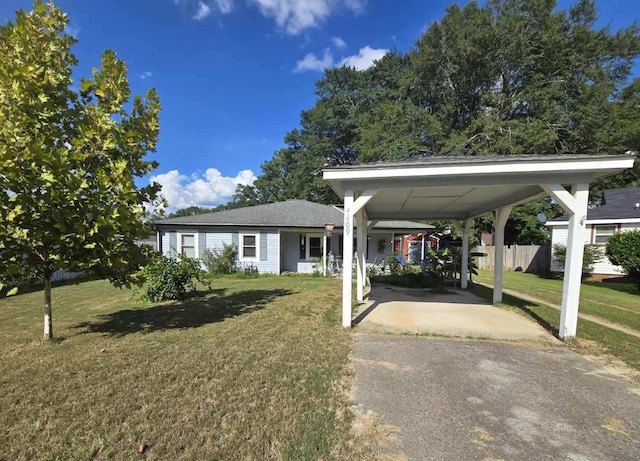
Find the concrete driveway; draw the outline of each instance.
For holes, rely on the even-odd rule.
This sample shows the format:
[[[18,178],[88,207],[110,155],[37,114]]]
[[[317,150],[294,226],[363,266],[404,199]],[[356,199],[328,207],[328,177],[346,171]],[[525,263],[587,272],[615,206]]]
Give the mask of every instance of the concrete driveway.
[[[600,366],[564,348],[473,340],[458,340],[356,333],[353,360],[356,379],[354,398],[360,413],[375,412],[383,423],[397,428],[398,444],[391,459],[432,460],[624,460],[640,460],[640,395],[624,378],[607,371]]]
[[[439,335],[478,338],[486,338],[510,340],[521,340],[551,343],[560,342],[537,323],[518,313],[495,307],[468,291],[456,289],[439,290],[423,289],[409,289],[389,285],[375,284],[369,293],[367,302],[361,305],[354,323],[357,331],[403,333],[426,333]]]

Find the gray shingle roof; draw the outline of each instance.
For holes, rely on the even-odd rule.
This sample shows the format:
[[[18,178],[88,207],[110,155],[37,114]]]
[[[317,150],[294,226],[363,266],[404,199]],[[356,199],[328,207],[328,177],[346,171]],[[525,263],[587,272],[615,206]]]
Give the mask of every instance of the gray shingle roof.
[[[343,228],[343,212],[335,206],[320,204],[303,200],[287,200],[287,201],[196,215],[159,220],[154,223],[159,226],[169,225],[236,226],[275,227],[300,227],[323,228],[326,223],[334,223],[336,228]],[[433,228],[433,226],[411,221],[380,221],[373,228],[378,229],[407,229],[424,230]]]
[[[640,187],[604,190],[602,204],[599,206],[588,210],[587,215],[587,220],[591,221],[598,220],[633,219],[638,219],[640,222],[640,208],[635,208],[636,203],[640,203]],[[565,215],[551,220],[549,222],[557,222],[568,221],[569,217]]]

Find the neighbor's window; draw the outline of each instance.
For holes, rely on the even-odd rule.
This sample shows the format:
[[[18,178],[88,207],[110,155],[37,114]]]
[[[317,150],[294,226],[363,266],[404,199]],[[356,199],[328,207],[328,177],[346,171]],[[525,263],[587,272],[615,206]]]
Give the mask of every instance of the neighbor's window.
[[[596,244],[606,244],[611,236],[617,232],[617,225],[595,225],[594,242]]]
[[[181,255],[187,257],[192,258],[196,258],[195,245],[195,234],[181,234]]]
[[[257,259],[257,250],[258,240],[257,235],[254,234],[242,235],[242,259]]]

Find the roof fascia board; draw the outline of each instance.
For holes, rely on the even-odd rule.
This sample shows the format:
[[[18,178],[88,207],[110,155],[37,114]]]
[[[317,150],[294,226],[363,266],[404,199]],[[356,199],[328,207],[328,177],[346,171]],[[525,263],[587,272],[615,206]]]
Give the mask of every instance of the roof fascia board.
[[[603,224],[623,224],[636,223],[640,224],[640,218],[627,218],[623,219],[599,219],[591,220],[587,219],[584,223],[588,225],[590,224],[594,225]],[[547,221],[546,226],[568,226],[568,221]]]
[[[587,159],[559,160],[555,159],[532,161],[515,160],[511,162],[500,162],[492,163],[452,165],[442,164],[411,166],[406,166],[354,169],[333,169],[323,171],[324,180],[351,180],[397,178],[444,176],[500,175],[517,173],[542,174],[562,172],[566,173],[586,171],[601,171],[631,168],[636,157],[626,156],[594,156],[594,158]]]
[[[584,172],[569,175],[565,173],[549,174],[544,175],[544,180],[542,181],[540,175],[531,174],[515,175],[467,176],[433,177],[425,181],[426,178],[390,178],[379,180],[371,179],[353,180],[342,182],[329,181],[329,185],[339,196],[343,196],[345,188],[356,190],[405,188],[454,187],[463,186],[474,187],[504,185],[519,185],[526,186],[537,185],[543,182],[554,182],[565,184],[591,182],[598,176]]]

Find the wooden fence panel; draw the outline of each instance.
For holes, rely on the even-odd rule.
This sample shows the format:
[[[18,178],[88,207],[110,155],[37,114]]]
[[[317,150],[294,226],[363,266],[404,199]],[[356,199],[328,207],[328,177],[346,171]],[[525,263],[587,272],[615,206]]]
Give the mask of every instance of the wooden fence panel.
[[[550,245],[512,245],[510,246],[505,246],[503,258],[504,270],[520,270],[531,273],[545,273],[550,271],[551,261],[551,249]],[[480,246],[471,251],[476,252],[484,253],[488,256],[474,258],[477,266],[481,269],[486,269],[493,270],[495,259],[495,247],[491,246],[481,247]]]

